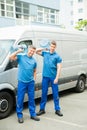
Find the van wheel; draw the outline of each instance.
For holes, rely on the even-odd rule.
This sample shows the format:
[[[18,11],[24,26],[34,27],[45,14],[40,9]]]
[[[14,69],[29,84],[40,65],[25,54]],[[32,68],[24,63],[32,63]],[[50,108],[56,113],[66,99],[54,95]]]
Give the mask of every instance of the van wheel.
[[[85,79],[82,75],[78,80],[75,90],[77,91],[75,92],[83,92],[85,89]]]
[[[10,94],[7,92],[0,92],[0,119],[2,119],[8,116],[9,116],[9,115],[11,112],[13,108],[13,99],[11,95],[12,94]]]

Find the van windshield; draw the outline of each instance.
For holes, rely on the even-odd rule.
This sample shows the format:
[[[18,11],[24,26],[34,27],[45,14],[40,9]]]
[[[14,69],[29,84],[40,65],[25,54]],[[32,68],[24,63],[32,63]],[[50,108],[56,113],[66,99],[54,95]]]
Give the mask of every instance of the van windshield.
[[[10,49],[12,45],[15,41],[16,40],[0,40],[0,65],[1,65],[8,54]]]

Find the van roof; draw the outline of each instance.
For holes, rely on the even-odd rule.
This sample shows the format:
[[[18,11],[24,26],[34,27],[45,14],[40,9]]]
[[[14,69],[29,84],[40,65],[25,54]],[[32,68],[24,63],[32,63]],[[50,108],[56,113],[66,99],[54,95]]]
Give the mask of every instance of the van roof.
[[[87,37],[87,32],[75,30],[74,28],[74,30],[70,30],[62,29],[56,26],[49,26],[45,25],[47,26],[43,25],[29,25],[25,26],[17,26],[5,27],[0,29],[0,39],[18,39],[18,38],[23,36],[26,31],[27,33],[27,31],[32,33],[32,37],[34,35],[34,31],[35,31],[50,32],[48,31],[56,33],[55,32],[63,33],[64,35],[64,33],[67,34],[72,34],[76,35],[74,34],[81,35],[86,35]]]
[[[0,29],[0,39],[19,39],[17,38],[22,37],[20,36],[24,34],[23,33],[27,30],[31,30],[30,25],[27,29],[27,25],[26,27],[24,26],[25,27],[21,26],[13,26],[11,27],[5,27]]]

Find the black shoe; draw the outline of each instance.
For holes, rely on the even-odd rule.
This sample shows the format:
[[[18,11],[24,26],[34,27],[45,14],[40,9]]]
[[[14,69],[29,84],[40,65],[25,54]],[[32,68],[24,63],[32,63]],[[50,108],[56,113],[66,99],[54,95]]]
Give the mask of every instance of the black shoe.
[[[63,116],[63,115],[60,110],[58,110],[54,113],[57,114],[59,116]]]
[[[23,118],[18,118],[18,122],[21,123],[25,122],[24,121]]]
[[[31,118],[32,119],[36,121],[41,121],[39,120],[41,119],[36,116],[33,117],[32,115]]]
[[[37,114],[37,116],[39,116],[46,113],[45,112],[44,110],[40,110]]]

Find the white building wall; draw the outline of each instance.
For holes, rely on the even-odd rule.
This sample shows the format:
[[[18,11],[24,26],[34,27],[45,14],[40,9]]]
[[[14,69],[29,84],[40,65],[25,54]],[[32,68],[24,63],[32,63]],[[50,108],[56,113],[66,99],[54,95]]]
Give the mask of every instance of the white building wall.
[[[62,24],[62,27],[68,28],[72,28],[71,21],[72,23],[73,17],[71,14],[71,13],[73,9],[73,6],[71,4],[71,0],[61,0],[60,3],[60,9],[59,22],[61,26]]]
[[[78,0],[74,0],[73,8],[74,16],[73,15],[74,19],[74,26],[75,26],[77,22],[81,19],[84,19],[84,5],[83,2],[78,2]],[[83,12],[80,12],[81,8],[83,11]]]
[[[87,0],[83,0],[82,2],[78,2],[78,0],[73,0],[74,2],[73,8],[74,16],[74,26],[76,26],[76,24],[78,21],[87,19]],[[80,10],[81,9],[84,11],[80,12]]]
[[[87,19],[87,0],[85,0],[84,3],[84,11],[85,19]]]
[[[61,0],[60,3],[60,13],[59,17],[60,15],[59,20],[60,25],[61,25],[67,28],[75,28],[75,26],[76,26],[78,21],[80,20],[84,20],[87,19],[87,0],[82,0],[82,2],[79,2],[79,0]],[[71,2],[73,2],[72,6],[71,3]]]

